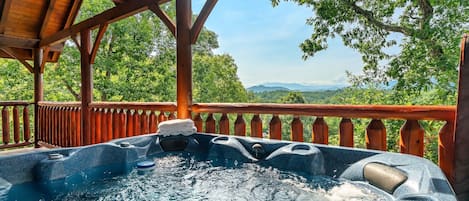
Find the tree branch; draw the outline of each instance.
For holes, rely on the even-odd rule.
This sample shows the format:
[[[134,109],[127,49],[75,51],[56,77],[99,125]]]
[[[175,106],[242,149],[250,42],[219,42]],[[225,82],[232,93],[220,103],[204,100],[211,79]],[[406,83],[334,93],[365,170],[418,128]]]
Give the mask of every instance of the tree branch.
[[[398,32],[408,36],[413,35],[414,31],[414,30],[400,26],[396,25],[385,24],[385,23],[375,18],[373,12],[364,9],[360,7],[353,2],[349,0],[341,0],[345,3],[356,13],[364,17],[369,22],[374,25],[387,31],[394,32]]]
[[[64,79],[62,79],[62,81],[65,85],[68,91],[74,96],[75,100],[76,101],[80,101],[81,99],[81,95],[75,91],[69,83]]]
[[[424,29],[426,25],[428,25],[430,21],[433,16],[433,8],[428,0],[419,0],[419,9],[420,9],[422,13],[422,17],[420,20],[420,29]]]

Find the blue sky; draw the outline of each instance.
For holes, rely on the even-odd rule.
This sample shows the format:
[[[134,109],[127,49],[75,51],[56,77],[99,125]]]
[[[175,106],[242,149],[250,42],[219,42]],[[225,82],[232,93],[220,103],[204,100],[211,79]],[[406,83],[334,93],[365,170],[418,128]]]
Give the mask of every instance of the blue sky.
[[[354,50],[343,46],[340,39],[329,40],[329,48],[304,61],[299,45],[303,40],[309,37],[312,31],[312,27],[305,24],[306,19],[313,14],[311,8],[297,5],[291,2],[281,2],[279,6],[272,8],[270,0],[219,0],[206,23],[206,27],[218,34],[220,47],[216,52],[229,54],[234,57],[238,67],[238,75],[243,84],[247,87],[267,82],[281,82],[311,84],[346,84],[345,70],[358,74],[361,70],[362,63],[360,54]],[[193,0],[193,7],[194,13],[198,13],[205,0]]]

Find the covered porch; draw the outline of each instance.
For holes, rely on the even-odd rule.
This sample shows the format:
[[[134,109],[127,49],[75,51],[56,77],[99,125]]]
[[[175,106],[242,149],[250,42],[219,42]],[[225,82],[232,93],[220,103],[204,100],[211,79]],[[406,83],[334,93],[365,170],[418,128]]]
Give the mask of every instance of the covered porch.
[[[207,0],[202,10],[195,20],[192,16],[191,0],[176,0],[176,19],[175,23],[159,6],[168,0],[145,0],[137,1],[113,0],[116,6],[80,23],[73,24],[81,4],[82,0],[56,0],[34,4],[35,1],[21,1],[5,0],[0,4],[2,10],[0,26],[0,57],[17,59],[34,75],[34,102],[16,101],[0,102],[2,110],[2,144],[0,149],[25,146],[32,144],[36,147],[68,147],[88,145],[104,142],[114,139],[151,133],[155,133],[158,123],[170,119],[193,119],[199,132],[277,139],[282,139],[282,125],[289,124],[291,128],[290,139],[294,141],[304,141],[303,124],[300,117],[315,117],[311,132],[313,143],[329,144],[329,129],[324,117],[333,117],[342,118],[339,127],[339,146],[354,147],[354,126],[351,119],[362,119],[371,120],[365,131],[366,148],[387,151],[387,132],[382,120],[404,120],[399,135],[400,152],[420,156],[424,155],[424,131],[419,121],[438,121],[443,123],[438,138],[438,163],[460,196],[468,196],[469,158],[463,149],[469,144],[469,119],[467,118],[469,97],[468,87],[469,81],[469,50],[469,40],[466,35],[462,38],[458,106],[411,106],[389,105],[325,105],[303,104],[259,104],[237,103],[192,103],[192,52],[191,47],[196,41],[205,21],[218,0]],[[92,97],[93,87],[93,79],[92,70],[100,42],[109,24],[148,9],[155,13],[175,36],[177,45],[177,103],[107,102],[95,102]],[[70,37],[80,50],[81,62],[81,102],[51,102],[44,100],[43,89],[43,79],[44,67],[47,62],[57,62],[65,42]],[[35,26],[19,22],[40,19]],[[292,117],[292,122],[282,122],[281,116]],[[270,119],[268,125],[263,124],[262,118]],[[33,13],[28,11],[32,6],[36,6]],[[21,19],[15,12],[20,12],[24,14]],[[91,33],[96,29],[97,33],[94,39]],[[28,26],[38,28],[28,30]],[[13,30],[12,26],[20,26]]]

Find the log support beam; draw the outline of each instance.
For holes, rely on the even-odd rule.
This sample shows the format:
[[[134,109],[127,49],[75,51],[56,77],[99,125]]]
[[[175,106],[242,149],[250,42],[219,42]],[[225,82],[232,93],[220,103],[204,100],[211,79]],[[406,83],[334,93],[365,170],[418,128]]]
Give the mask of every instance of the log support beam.
[[[184,119],[191,118],[190,108],[192,105],[192,54],[191,45],[195,43],[202,28],[211,11],[218,0],[207,0],[201,12],[193,25],[192,24],[192,15],[191,0],[176,0],[176,32],[177,54],[177,111],[178,119]],[[171,22],[164,22],[170,19],[164,16],[162,17],[156,13],[171,30]]]
[[[191,39],[191,22],[192,17],[191,0],[176,0],[176,32],[177,54],[177,117],[180,119],[186,119],[191,118],[190,109],[191,104],[192,106],[192,62]]]
[[[42,69],[41,67],[44,62],[45,59],[43,50],[39,48],[35,48],[33,53],[34,61],[34,144],[37,149],[39,146],[38,142],[39,142],[38,136],[40,135],[39,132],[40,132],[39,123],[40,122],[39,117],[38,103],[43,100],[43,74]]]
[[[458,200],[469,200],[469,183],[467,179],[469,178],[469,156],[467,153],[467,148],[469,145],[469,96],[469,35],[466,34],[463,38],[461,46],[460,68],[459,75],[459,79],[458,96],[457,105],[456,120],[454,142],[455,149],[454,158],[454,172],[452,176],[454,179],[453,187],[458,197]]]
[[[91,144],[91,140],[92,138],[90,130],[91,126],[90,115],[91,111],[89,106],[92,101],[93,80],[92,75],[91,52],[91,29],[82,30],[80,34],[80,40],[81,44],[80,48],[81,62],[81,128],[82,144],[87,145]]]

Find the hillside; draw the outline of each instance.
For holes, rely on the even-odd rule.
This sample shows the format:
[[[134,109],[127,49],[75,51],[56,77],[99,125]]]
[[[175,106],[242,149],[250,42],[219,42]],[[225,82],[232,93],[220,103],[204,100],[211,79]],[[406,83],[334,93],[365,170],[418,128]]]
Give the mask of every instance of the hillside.
[[[289,91],[289,89],[284,87],[278,87],[259,85],[255,85],[257,86],[254,86],[247,88],[247,90],[255,93],[264,92],[281,91]]]
[[[338,90],[326,90],[322,91],[304,92],[300,92],[304,97],[306,101],[306,103],[313,104],[324,104],[331,103],[330,98],[342,92],[341,88]],[[268,91],[253,93],[256,101],[254,102],[265,103],[281,103],[279,102],[281,98],[287,96],[290,91],[288,90],[280,90],[278,91]]]

